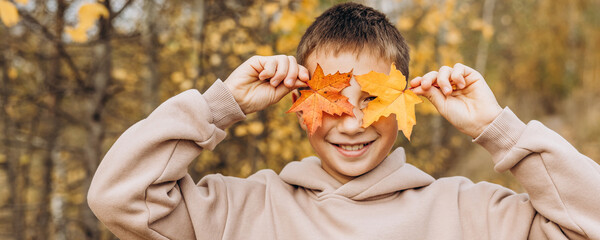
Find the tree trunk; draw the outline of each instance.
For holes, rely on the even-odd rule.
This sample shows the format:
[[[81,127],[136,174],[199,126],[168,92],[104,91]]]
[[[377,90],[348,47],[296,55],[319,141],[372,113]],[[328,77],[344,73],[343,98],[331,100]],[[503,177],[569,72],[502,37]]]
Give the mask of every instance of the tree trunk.
[[[476,60],[475,69],[480,72],[484,76],[485,76],[489,47],[489,40],[484,38],[483,33],[480,38]],[[488,26],[492,26],[493,22],[493,16],[495,4],[495,0],[485,0],[483,6],[482,14],[483,22]]]
[[[204,72],[203,59],[203,54],[204,32],[203,30],[206,22],[205,11],[205,0],[195,0],[193,6],[195,10],[193,12],[194,19],[193,38],[196,41],[193,41],[192,63],[195,68],[196,66],[196,74],[193,78],[193,88],[198,88],[198,80]]]
[[[159,47],[157,29],[158,9],[154,0],[145,1],[145,10],[146,16],[144,20],[145,24],[142,30],[142,44],[147,54],[146,61],[146,68],[149,73],[146,80],[146,87],[144,93],[144,103],[145,101],[144,112],[145,115],[149,114],[152,110],[158,106],[159,102],[159,87],[160,83],[159,62],[158,45]]]
[[[12,145],[10,137],[15,136],[14,123],[10,118],[7,111],[9,98],[11,94],[9,86],[10,82],[8,74],[9,65],[4,54],[0,54],[0,86],[3,86],[0,95],[0,109],[2,120],[4,140],[3,144],[5,148],[3,152],[5,154],[7,166],[7,176],[10,183],[9,187],[11,211],[12,227],[12,232],[15,239],[24,239],[24,234],[25,220],[23,212],[23,201],[21,185],[21,177],[19,171],[19,157],[15,149]]]
[[[105,127],[103,121],[103,115],[105,103],[109,97],[107,90],[111,83],[112,62],[111,59],[111,46],[110,42],[112,25],[108,17],[100,19],[100,24],[99,43],[93,47],[93,55],[97,60],[97,66],[91,74],[91,79],[93,86],[93,91],[89,100],[87,122],[88,126],[87,141],[84,151],[87,165],[87,172],[82,189],[84,196],[87,196],[92,177],[99,163],[102,156],[102,144],[104,137]],[[100,235],[97,219],[85,203],[81,208],[80,214],[86,236],[90,239],[99,239]],[[110,1],[104,1],[104,4],[107,9],[111,9]]]
[[[61,88],[62,84],[60,53],[59,49],[63,48],[61,39],[57,39],[53,43],[50,53],[51,57],[48,62],[47,72],[45,84],[51,98],[48,115],[48,123],[51,129],[44,138],[48,144],[47,153],[43,161],[44,180],[41,191],[42,198],[38,215],[38,227],[36,235],[37,239],[43,239],[53,235],[57,239],[66,239],[66,220],[61,209],[65,200],[57,196],[64,190],[59,187],[62,183],[53,177],[56,164],[60,164],[58,143],[63,124],[59,118],[61,103],[64,97],[64,92]],[[64,26],[64,22],[63,18],[67,5],[64,0],[58,0],[55,18],[56,23],[54,30],[56,36],[61,36]],[[54,227],[53,231],[48,232],[50,220]],[[58,179],[65,177],[64,176],[58,176]],[[62,165],[58,168],[65,168]],[[60,209],[56,208],[60,205]]]

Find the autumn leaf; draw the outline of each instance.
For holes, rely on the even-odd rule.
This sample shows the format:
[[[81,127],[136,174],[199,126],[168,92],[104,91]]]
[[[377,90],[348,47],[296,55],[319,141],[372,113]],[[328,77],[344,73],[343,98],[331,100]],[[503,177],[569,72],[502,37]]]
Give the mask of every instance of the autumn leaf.
[[[396,115],[399,130],[402,130],[406,138],[410,140],[410,136],[412,132],[412,127],[416,124],[415,109],[415,105],[423,101],[414,93],[411,90],[405,89],[407,82],[405,77],[392,63],[391,71],[389,76],[385,74],[372,71],[366,74],[354,76],[361,87],[361,90],[377,97],[371,101],[363,111],[364,115],[363,120],[363,127],[367,127],[381,117],[386,117],[393,113]]]
[[[89,3],[81,6],[78,12],[79,21],[80,21],[78,26],[86,30],[92,27],[95,23],[100,17],[109,18],[109,12],[106,7],[102,4],[98,3]]]
[[[78,25],[74,28],[70,27],[65,28],[65,32],[69,35],[74,42],[83,42],[87,41],[87,32],[90,28],[94,26],[95,22],[101,17],[108,18],[109,16],[109,12],[107,8],[103,5],[99,3],[88,3],[83,5],[82,5],[78,11],[78,15],[79,21]]]
[[[71,38],[74,42],[83,42],[87,41],[87,34],[85,29],[81,28],[74,28],[67,26],[65,29],[65,31]]]
[[[353,116],[353,105],[349,103],[348,98],[340,93],[342,89],[350,85],[350,80],[352,76],[352,72],[344,73],[339,73],[324,75],[322,68],[318,64],[312,78],[307,83],[310,89],[300,91],[300,98],[296,100],[292,106],[287,112],[302,112],[302,118],[305,125],[307,126],[309,134],[313,134],[320,125],[321,127],[323,113],[340,116],[344,113]]]
[[[12,27],[13,26],[19,22],[19,16],[17,8],[11,2],[3,0],[0,0],[0,18],[4,24],[8,27]]]

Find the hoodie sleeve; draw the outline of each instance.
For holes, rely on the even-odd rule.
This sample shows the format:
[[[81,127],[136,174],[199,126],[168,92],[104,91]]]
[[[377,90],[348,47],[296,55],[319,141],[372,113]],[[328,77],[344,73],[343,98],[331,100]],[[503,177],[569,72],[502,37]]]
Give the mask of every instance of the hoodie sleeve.
[[[218,175],[207,177],[196,186],[187,172],[187,168],[191,161],[197,157],[203,149],[212,150],[225,136],[224,128],[246,117],[221,81],[217,80],[202,96],[197,90],[188,90],[168,100],[162,104],[145,119],[137,123],[124,132],[114,144],[103,159],[94,176],[88,194],[88,204],[97,217],[116,235],[122,239],[194,239],[199,237],[211,239],[220,239],[226,215],[226,188],[222,178]],[[192,216],[189,212],[198,213],[202,216]]]
[[[506,107],[498,118],[474,141],[482,146],[491,153],[495,166],[495,170],[499,172],[510,170],[528,194],[515,194],[509,190],[490,183],[482,183],[471,185],[462,189],[462,194],[471,197],[463,197],[462,205],[480,206],[484,209],[486,220],[474,224],[487,224],[483,228],[489,230],[488,239],[514,239],[514,234],[534,239],[600,239],[600,193],[600,166],[591,159],[580,153],[563,138],[537,121],[532,121],[526,125]]]

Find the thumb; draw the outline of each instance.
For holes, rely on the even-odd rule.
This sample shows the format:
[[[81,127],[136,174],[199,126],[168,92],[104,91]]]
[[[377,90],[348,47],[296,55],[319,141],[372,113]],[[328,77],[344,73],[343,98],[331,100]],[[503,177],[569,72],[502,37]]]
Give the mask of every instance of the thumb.
[[[275,102],[274,103],[279,101],[281,99],[286,95],[292,91],[294,89],[286,87],[284,84],[279,84],[275,89],[274,98]]]

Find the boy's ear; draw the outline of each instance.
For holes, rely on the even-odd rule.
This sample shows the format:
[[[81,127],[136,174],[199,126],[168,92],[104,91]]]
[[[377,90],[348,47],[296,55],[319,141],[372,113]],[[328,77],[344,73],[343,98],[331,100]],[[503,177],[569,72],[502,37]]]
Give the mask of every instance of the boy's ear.
[[[296,112],[296,113],[298,120],[299,123],[301,127],[304,131],[307,131],[307,128],[302,118],[302,112]],[[299,90],[296,89],[291,92],[292,94],[292,101],[295,102],[298,100],[299,96],[300,95]]]
[[[300,112],[296,112],[296,113],[298,120],[299,123],[301,127],[304,131],[307,131],[307,127],[303,120],[302,115],[302,113]]]

